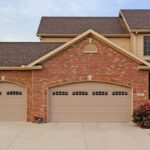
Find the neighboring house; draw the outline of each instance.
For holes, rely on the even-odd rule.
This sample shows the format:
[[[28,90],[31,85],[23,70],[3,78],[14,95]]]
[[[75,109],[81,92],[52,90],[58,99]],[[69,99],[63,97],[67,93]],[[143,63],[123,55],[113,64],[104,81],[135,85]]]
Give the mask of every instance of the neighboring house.
[[[86,122],[104,121],[117,122],[126,122],[131,120],[133,110],[143,103],[149,102],[149,91],[150,49],[150,10],[120,10],[118,17],[42,17],[37,34],[41,42],[0,42],[0,121],[11,121],[15,120],[20,121],[34,121],[35,116],[43,117],[48,122],[71,122],[75,121]]]

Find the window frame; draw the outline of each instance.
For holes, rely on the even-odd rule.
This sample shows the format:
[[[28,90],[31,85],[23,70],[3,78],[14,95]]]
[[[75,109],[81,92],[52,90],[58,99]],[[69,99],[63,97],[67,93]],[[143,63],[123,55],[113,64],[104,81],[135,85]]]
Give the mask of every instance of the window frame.
[[[72,96],[88,96],[89,95],[88,91],[87,91],[77,90],[79,91],[74,91],[72,92]]]
[[[21,91],[7,91],[6,94],[8,96],[22,96],[23,94],[23,92]]]
[[[96,45],[92,43],[87,43],[89,44],[84,45],[83,49],[83,53],[97,53],[98,51],[97,46]]]
[[[143,39],[143,56],[150,56],[150,35],[146,35],[148,36],[144,36]],[[149,39],[146,39],[147,38]],[[147,43],[147,41],[148,41],[148,42]]]
[[[150,71],[148,74],[148,98],[150,101]]]
[[[112,94],[112,96],[128,96],[128,92],[126,91],[113,91]]]
[[[54,96],[68,96],[69,94],[69,92],[65,91],[53,91],[52,94]]]
[[[109,95],[107,91],[93,91],[92,94],[92,96],[108,96]]]

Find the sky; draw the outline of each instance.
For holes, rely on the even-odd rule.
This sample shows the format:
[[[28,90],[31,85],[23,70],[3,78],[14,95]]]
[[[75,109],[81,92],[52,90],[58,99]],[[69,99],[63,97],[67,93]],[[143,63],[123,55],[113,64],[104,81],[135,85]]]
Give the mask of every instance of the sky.
[[[36,36],[36,34],[40,20],[42,16],[118,16],[118,13],[120,9],[150,9],[150,0],[0,0],[0,41],[39,41],[39,40]]]

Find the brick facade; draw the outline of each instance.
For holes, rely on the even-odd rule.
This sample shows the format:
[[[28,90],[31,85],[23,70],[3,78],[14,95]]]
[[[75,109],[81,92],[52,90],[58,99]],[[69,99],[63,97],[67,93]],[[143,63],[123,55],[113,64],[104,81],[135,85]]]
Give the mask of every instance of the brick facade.
[[[46,62],[42,63],[43,68],[42,70],[26,71],[0,71],[0,76],[5,76],[6,81],[14,82],[21,85],[27,87],[28,101],[27,99],[28,105],[28,115],[27,121],[33,121],[33,115],[40,115],[47,120],[47,115],[48,89],[54,86],[71,83],[88,81],[88,75],[92,75],[92,81],[112,83],[121,85],[131,87],[133,91],[133,107],[135,108],[141,104],[147,102],[148,98],[148,71],[144,71],[138,70],[138,63],[105,44],[101,41],[93,38],[93,43],[97,45],[98,52],[94,54],[83,53],[83,46],[88,43],[88,39],[86,38],[77,43],[49,59]],[[144,96],[137,96],[137,92],[146,94]]]

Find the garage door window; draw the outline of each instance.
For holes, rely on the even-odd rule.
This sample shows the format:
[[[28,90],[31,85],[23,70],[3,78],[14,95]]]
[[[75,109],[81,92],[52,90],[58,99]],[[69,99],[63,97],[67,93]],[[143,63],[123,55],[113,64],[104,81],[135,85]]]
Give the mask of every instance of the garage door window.
[[[20,91],[9,91],[8,90],[7,95],[22,95],[22,92]]]
[[[80,95],[78,96],[83,95],[88,95],[88,92],[84,91],[75,91],[71,93],[73,94],[71,95]]]
[[[128,92],[124,91],[116,91],[112,92],[112,95],[128,95]]]
[[[56,91],[51,94],[53,95],[68,95],[68,92],[64,91]]]
[[[2,95],[2,92],[0,92],[0,95]]]
[[[108,92],[104,91],[96,91],[92,92],[92,95],[96,96],[97,95],[108,95]]]

